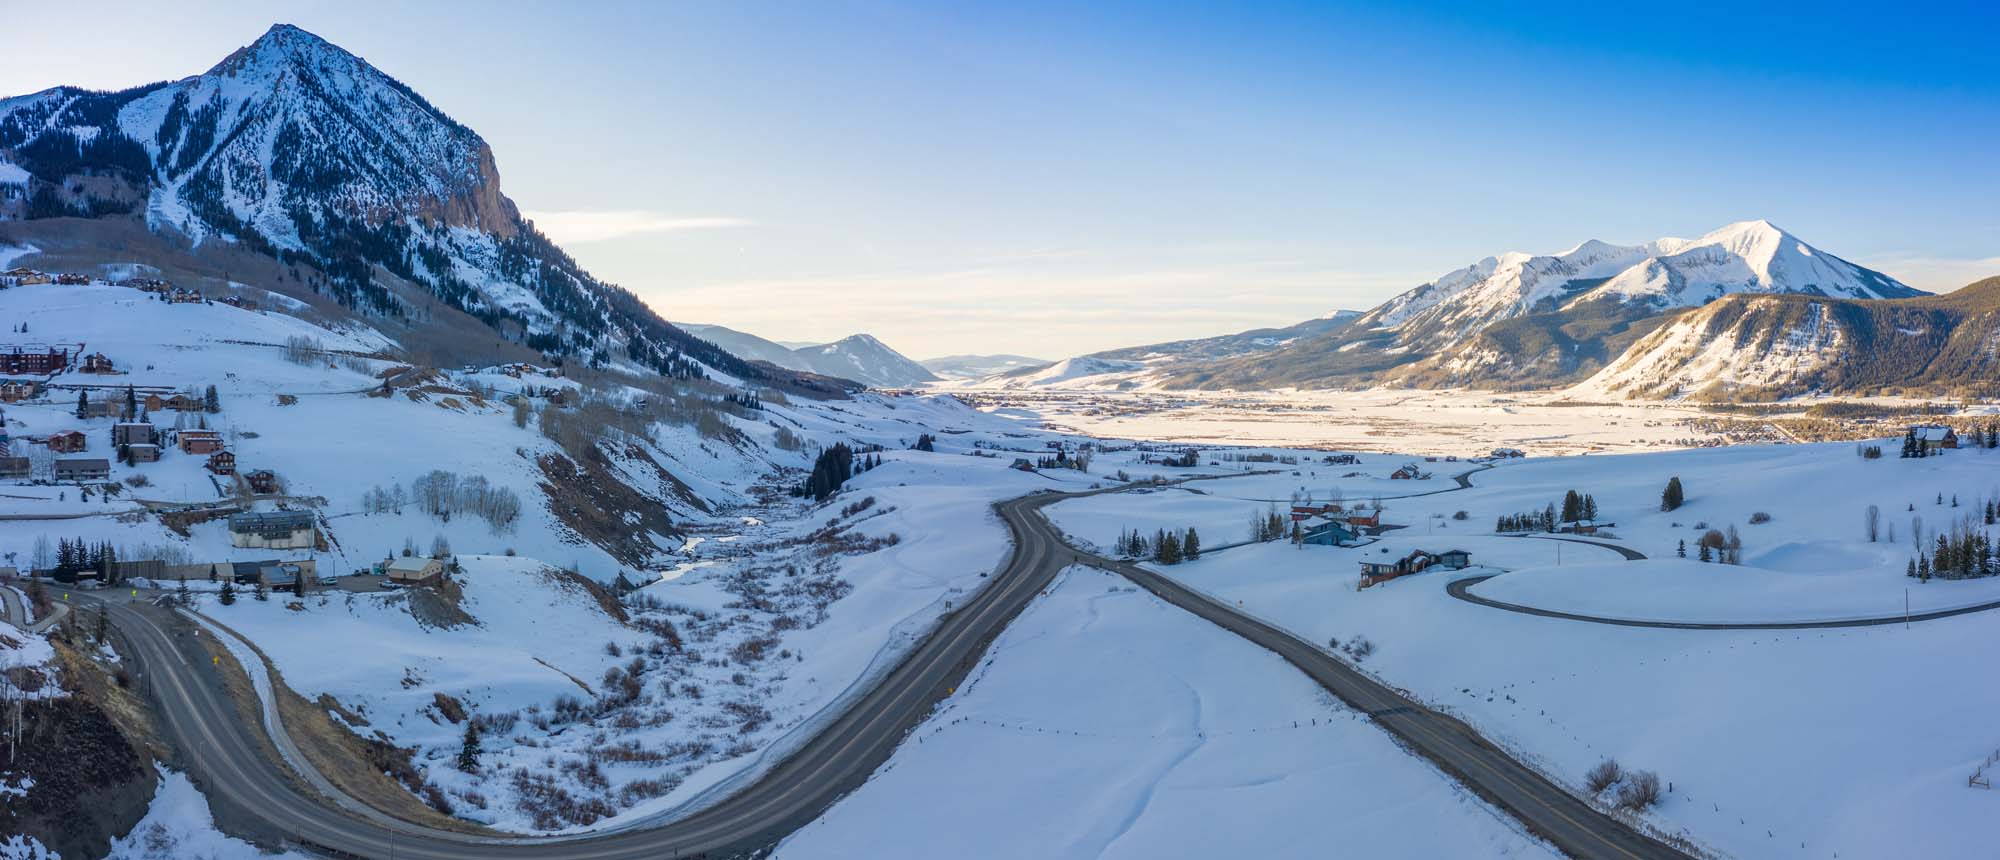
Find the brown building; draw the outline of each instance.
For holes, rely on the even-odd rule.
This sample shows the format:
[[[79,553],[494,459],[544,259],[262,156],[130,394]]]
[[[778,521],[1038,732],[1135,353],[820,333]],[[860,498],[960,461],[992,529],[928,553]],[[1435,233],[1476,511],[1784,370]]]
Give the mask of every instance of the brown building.
[[[41,385],[35,381],[15,380],[8,380],[0,383],[0,402],[14,403],[33,398],[41,393]]]
[[[162,450],[158,444],[133,444],[126,447],[130,460],[133,464],[156,462],[160,460],[162,455]]]
[[[223,450],[210,454],[205,467],[213,473],[220,475],[233,475],[236,471],[236,464],[235,455],[229,451]]]
[[[70,353],[66,350],[55,347],[24,349],[20,347],[11,347],[6,353],[0,353],[0,373],[11,374],[52,374],[66,369],[70,362]]]
[[[29,458],[8,456],[9,457],[0,457],[0,478],[21,479],[30,477],[32,468]]]
[[[73,430],[60,432],[47,437],[46,443],[51,451],[59,453],[79,453],[87,450],[87,439],[84,433]]]
[[[244,477],[253,493],[266,494],[276,492],[277,478],[273,471],[261,469],[245,473]]]
[[[183,453],[192,455],[211,454],[222,450],[226,446],[219,431],[202,429],[180,430],[178,436],[178,444]]]
[[[148,411],[155,412],[165,409],[177,411],[202,411],[206,407],[202,399],[181,394],[175,394],[163,396],[155,393],[146,395],[145,405]]]
[[[97,374],[108,374],[117,372],[113,362],[100,351],[83,357],[79,372]]]

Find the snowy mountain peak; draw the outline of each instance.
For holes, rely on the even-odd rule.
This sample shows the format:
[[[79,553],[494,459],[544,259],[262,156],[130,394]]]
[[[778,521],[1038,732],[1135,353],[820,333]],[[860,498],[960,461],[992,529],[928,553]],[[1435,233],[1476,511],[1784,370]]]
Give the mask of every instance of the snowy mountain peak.
[[[234,75],[260,67],[271,67],[291,64],[311,66],[323,65],[328,59],[342,59],[359,62],[358,58],[327,41],[293,24],[275,24],[254,42],[234,51],[209,70],[210,75]]]
[[[1510,252],[1485,259],[1398,296],[1364,316],[1363,326],[1398,331],[1403,342],[1424,341],[1431,347],[1448,346],[1501,319],[1583,305],[1593,301],[1642,302],[1659,309],[1696,306],[1731,293],[1805,293],[1847,298],[1896,298],[1923,294],[1891,278],[1821,252],[1764,219],[1735,222],[1692,239],[1668,237],[1637,245],[1619,245],[1592,239],[1552,256]]]
[[[27,194],[0,196],[0,218],[26,216],[28,200],[47,213],[97,217],[139,214],[153,232],[188,240],[197,256],[216,246],[232,246],[312,268],[312,290],[370,317],[402,320],[412,316],[408,290],[428,291],[453,309],[534,350],[607,365],[615,361],[678,375],[705,373],[695,363],[747,380],[770,378],[813,386],[822,384],[754,367],[674,329],[630,293],[595,279],[525,220],[502,193],[495,158],[485,141],[403,84],[340,47],[295,26],[278,24],[201,75],[111,93],[62,88],[0,102],[0,163],[30,174]]]

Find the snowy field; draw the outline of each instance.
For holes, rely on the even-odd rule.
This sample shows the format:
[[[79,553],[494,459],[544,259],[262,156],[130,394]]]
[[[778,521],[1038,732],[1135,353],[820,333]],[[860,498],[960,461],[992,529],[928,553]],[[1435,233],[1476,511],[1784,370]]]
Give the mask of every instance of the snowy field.
[[[1538,456],[1655,449],[1722,442],[1724,438],[1698,424],[1706,415],[1692,406],[1656,403],[1573,403],[1563,394],[1409,390],[1241,392],[1148,392],[988,389],[946,383],[939,389],[956,391],[1000,413],[1022,420],[1042,420],[1057,428],[1094,436],[1214,445],[1263,445],[1463,457],[1482,455],[1497,447],[1517,448]]]
[[[985,662],[868,784],[780,846],[777,857],[1147,858],[1318,857],[1335,845],[1339,856],[1533,858],[1558,856],[1346,708],[1283,660],[1159,601],[1112,574],[1074,567],[1002,634]]]
[[[1900,614],[1906,588],[1917,610],[2000,599],[2000,579],[1917,582],[1904,575],[1913,530],[1930,546],[1938,529],[1973,516],[1969,529],[1983,530],[1984,501],[2000,497],[2000,452],[1958,451],[1920,460],[1859,458],[1851,444],[1741,447],[1640,455],[1529,459],[1475,474],[1474,489],[1392,501],[1384,521],[1407,527],[1358,550],[1266,544],[1219,551],[1164,571],[1319,643],[1363,638],[1375,646],[1362,668],[1459,715],[1573,787],[1603,757],[1659,773],[1674,789],[1650,816],[1657,825],[1738,857],[1988,857],[1994,796],[1965,783],[2000,742],[1988,716],[2000,707],[2000,690],[1983,683],[1985,656],[2000,646],[1999,614],[1980,614],[1903,626],[1769,632],[1638,629],[1528,616],[1459,601],[1444,592],[1450,578],[1500,573],[1474,592],[1513,602],[1622,617],[1707,621],[1788,621]],[[1492,535],[1495,517],[1555,504],[1571,488],[1594,495],[1612,540],[1654,557],[1631,563],[1598,546]],[[1158,492],[1056,504],[1050,516],[1070,532],[1109,522],[1146,530],[1180,524],[1187,513]],[[1461,573],[1434,570],[1356,591],[1357,563],[1364,554],[1466,548],[1477,566]],[[1701,531],[1734,525],[1743,538],[1741,566],[1692,561]],[[1676,512],[1658,511],[1661,489],[1671,475],[1682,478],[1688,502]],[[1868,541],[1863,525],[1869,504],[1881,511],[1877,541]]]

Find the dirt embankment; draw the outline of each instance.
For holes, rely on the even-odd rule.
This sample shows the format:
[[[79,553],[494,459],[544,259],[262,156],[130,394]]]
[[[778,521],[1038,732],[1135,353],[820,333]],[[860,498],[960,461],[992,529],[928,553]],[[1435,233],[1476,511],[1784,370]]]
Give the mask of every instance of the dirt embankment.
[[[594,456],[577,461],[556,452],[542,455],[537,461],[544,478],[540,485],[552,513],[568,530],[570,539],[599,546],[625,565],[640,568],[661,549],[651,540],[652,535],[670,536],[678,533],[662,504],[632,489]]]
[[[28,835],[64,857],[105,857],[112,840],[130,832],[146,813],[156,788],[150,718],[142,702],[129,689],[119,686],[104,669],[60,642],[56,645],[63,687],[71,693],[58,699],[25,703],[22,738],[4,769],[33,780],[33,788],[0,804],[0,833]]]

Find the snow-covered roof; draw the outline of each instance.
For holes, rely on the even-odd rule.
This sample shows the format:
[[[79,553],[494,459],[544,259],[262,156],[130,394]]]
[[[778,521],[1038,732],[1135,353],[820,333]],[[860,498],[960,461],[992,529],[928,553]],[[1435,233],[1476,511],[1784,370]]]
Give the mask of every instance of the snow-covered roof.
[[[403,572],[420,573],[426,571],[431,565],[439,563],[434,559],[415,556],[405,556],[392,559],[385,569],[394,572]]]
[[[1953,436],[1952,428],[1940,425],[1917,425],[1910,428],[1919,441],[1943,441]]]

